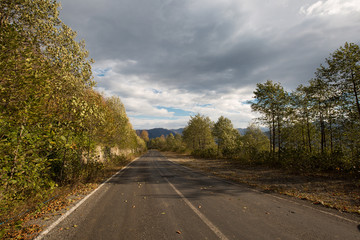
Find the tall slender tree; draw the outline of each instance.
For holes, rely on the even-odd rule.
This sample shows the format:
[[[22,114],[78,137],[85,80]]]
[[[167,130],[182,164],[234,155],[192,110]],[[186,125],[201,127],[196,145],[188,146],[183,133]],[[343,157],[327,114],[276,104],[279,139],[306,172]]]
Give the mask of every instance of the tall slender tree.
[[[278,155],[280,159],[281,145],[281,131],[283,123],[288,114],[289,95],[283,88],[280,83],[273,83],[270,79],[263,84],[259,83],[254,93],[255,100],[253,101],[251,106],[253,111],[261,112],[264,115],[259,119],[269,126],[270,132],[270,137],[271,151],[274,157],[277,145],[278,151]]]
[[[347,108],[346,109],[351,116],[355,112],[359,121],[360,119],[360,64],[360,48],[357,44],[351,43],[346,42],[344,46],[340,48],[330,55],[330,57],[325,61],[328,65],[329,78],[329,82],[336,86]]]

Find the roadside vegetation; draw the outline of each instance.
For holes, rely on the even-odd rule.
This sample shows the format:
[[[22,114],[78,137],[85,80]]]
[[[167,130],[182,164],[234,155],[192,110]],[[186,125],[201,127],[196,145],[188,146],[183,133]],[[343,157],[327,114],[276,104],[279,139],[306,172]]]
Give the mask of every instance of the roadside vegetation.
[[[83,41],[76,41],[76,33],[59,20],[59,3],[51,0],[2,0],[0,4],[0,146],[0,221],[1,225],[23,211],[53,196],[58,188],[96,181],[104,175],[109,167],[120,164],[131,155],[138,154],[146,150],[145,143],[133,130],[120,99],[116,97],[105,97],[94,90],[95,83],[92,78],[91,65],[93,61],[89,58]]]
[[[360,109],[359,97],[360,89],[360,47],[353,43],[346,43],[337,50],[331,54],[317,70],[313,79],[309,81],[308,85],[300,85],[294,92],[287,92],[280,83],[275,83],[270,80],[258,84],[254,92],[254,100],[249,102],[253,110],[262,115],[256,122],[268,127],[269,131],[264,134],[256,124],[251,124],[244,135],[240,135],[238,131],[234,128],[230,120],[222,116],[215,122],[211,121],[209,117],[198,114],[191,117],[181,136],[179,135],[156,138],[149,141],[149,147],[166,151],[187,152],[196,157],[205,158],[222,158],[246,165],[261,165],[285,169],[297,172],[331,172],[348,176],[358,179],[360,175]]]
[[[341,47],[331,54],[317,70],[313,79],[306,85],[300,85],[294,92],[287,92],[280,83],[275,83],[270,80],[258,84],[254,92],[254,100],[250,102],[253,111],[260,113],[261,117],[248,127],[242,136],[234,127],[230,120],[222,116],[214,123],[209,117],[199,114],[191,117],[183,131],[183,135],[178,134],[159,137],[148,141],[149,148],[155,148],[165,152],[167,158],[193,168],[201,170],[232,181],[248,184],[266,191],[272,191],[310,201],[314,204],[319,204],[342,211],[360,213],[360,200],[359,196],[360,178],[360,105],[359,101],[360,85],[360,49],[358,45],[351,43],[346,43]],[[264,132],[260,129],[260,125],[267,126],[268,131]]]

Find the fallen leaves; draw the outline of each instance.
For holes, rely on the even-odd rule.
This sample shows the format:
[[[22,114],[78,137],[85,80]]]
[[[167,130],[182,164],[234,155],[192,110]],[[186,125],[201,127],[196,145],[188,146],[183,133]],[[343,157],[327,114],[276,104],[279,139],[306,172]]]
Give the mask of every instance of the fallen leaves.
[[[89,183],[91,184],[78,185],[72,188],[57,189],[59,196],[49,201],[44,204],[37,207],[34,211],[30,211],[24,215],[22,217],[20,220],[10,222],[1,226],[0,231],[0,239],[32,239],[42,231],[43,226],[53,219],[54,216],[58,216],[62,215],[65,210],[70,210],[69,205],[74,204],[81,199],[95,188],[98,184]],[[22,224],[18,224],[19,221]]]
[[[0,232],[0,238],[3,239],[25,239],[25,240],[29,239],[33,239],[41,230],[40,226],[36,225],[23,226],[20,228],[13,228],[9,225],[5,226]]]

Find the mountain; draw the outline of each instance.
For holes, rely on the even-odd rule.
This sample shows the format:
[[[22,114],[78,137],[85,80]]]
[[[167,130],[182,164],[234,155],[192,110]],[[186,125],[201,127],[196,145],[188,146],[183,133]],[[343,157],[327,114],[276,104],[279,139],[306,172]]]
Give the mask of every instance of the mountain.
[[[245,128],[237,128],[238,132],[242,135],[244,135],[246,133],[247,129]]]
[[[170,134],[173,134],[175,136],[176,133],[182,134],[183,128],[177,129],[170,129],[172,130],[161,128],[156,128],[152,129],[146,130],[147,131],[149,135],[149,139],[152,139],[163,136],[161,135],[164,135],[164,137],[166,137]],[[136,130],[137,134],[140,136],[142,130]]]
[[[178,133],[182,135],[184,128],[181,128],[177,129],[171,129],[171,131],[174,131],[172,132]]]
[[[260,127],[260,129],[265,135],[269,137],[270,135],[269,129],[265,127]],[[245,135],[245,134],[247,130],[247,128],[237,128],[237,129],[242,136]]]
[[[163,134],[165,138],[166,137],[171,133],[175,136],[176,133],[181,134],[181,136],[184,129],[185,128],[173,129],[169,129],[159,128],[156,128],[152,129],[146,130],[147,131],[149,135],[149,139],[153,139],[162,136]],[[245,128],[237,128],[237,129],[241,135],[243,135],[245,134],[247,129]],[[269,132],[268,128],[263,127],[259,128],[267,135],[269,135],[268,130]],[[140,136],[142,130],[136,130],[136,133]]]

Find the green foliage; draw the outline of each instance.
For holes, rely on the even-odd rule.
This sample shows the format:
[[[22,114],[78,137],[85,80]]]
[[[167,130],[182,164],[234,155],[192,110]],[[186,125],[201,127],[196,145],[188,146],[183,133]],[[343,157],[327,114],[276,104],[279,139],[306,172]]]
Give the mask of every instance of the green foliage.
[[[212,158],[216,158],[218,157],[218,153],[216,148],[208,148],[206,149],[196,149],[191,152],[191,153],[194,157],[210,159]]]
[[[125,108],[118,97],[106,98],[92,89],[94,83],[92,79],[91,63],[83,41],[76,42],[76,33],[58,19],[58,2],[49,0],[5,0],[0,2],[0,151],[0,208],[11,205],[28,198],[41,199],[53,190],[57,184],[73,184],[77,182],[91,181],[104,171],[105,163],[99,161],[96,147],[121,149],[135,153],[146,150],[145,142],[137,137],[126,115]],[[102,161],[111,161],[115,158],[110,155]]]
[[[234,152],[236,148],[236,142],[240,135],[239,133],[233,126],[230,119],[220,116],[218,120],[214,125],[212,132],[215,138],[218,148],[218,155],[231,156]]]
[[[203,150],[211,148],[215,148],[215,144],[213,135],[212,134],[213,122],[209,119],[211,118],[207,117],[198,114],[190,118],[188,124],[183,131],[183,140],[189,149],[194,150]]]
[[[160,136],[162,137],[158,137],[154,139],[152,139],[150,140],[149,147],[152,148],[161,150],[166,151],[164,150],[169,150],[171,149],[167,149],[167,143],[166,139],[164,135]]]
[[[326,60],[326,65],[320,65],[315,74],[315,78],[310,80],[308,86],[301,85],[290,96],[290,105],[287,104],[287,94],[283,94],[284,91],[268,82],[264,84],[258,84],[258,88],[254,93],[256,99],[252,106],[254,111],[258,111],[263,115],[262,120],[274,129],[271,131],[272,151],[280,153],[278,159],[273,159],[276,164],[285,168],[295,169],[305,171],[313,170],[322,171],[338,171],[359,174],[359,156],[360,142],[358,137],[360,132],[360,106],[359,102],[360,80],[360,49],[358,45],[351,43],[345,43],[345,45],[334,52]],[[277,150],[274,145],[275,141],[274,133],[277,134],[279,144]],[[281,127],[281,131],[275,131],[275,127]],[[280,125],[276,119],[281,119]]]
[[[263,116],[260,120],[269,126],[270,132],[271,151],[273,155],[273,159],[275,156],[276,146],[279,154],[277,158],[280,158],[280,154],[283,143],[281,137],[282,130],[285,118],[289,115],[289,109],[290,99],[289,95],[283,88],[280,83],[274,83],[269,80],[263,84],[257,84],[257,88],[254,93],[256,99],[251,106],[254,111],[257,111],[263,114]]]
[[[149,135],[147,131],[146,130],[142,130],[140,135],[140,139],[141,137],[146,143],[149,142]]]
[[[267,155],[263,153],[270,151],[269,150],[269,139],[255,124],[251,124],[246,130],[244,136],[241,136],[240,147],[241,158],[246,159],[250,164],[255,163],[261,163],[264,161],[263,156]]]

